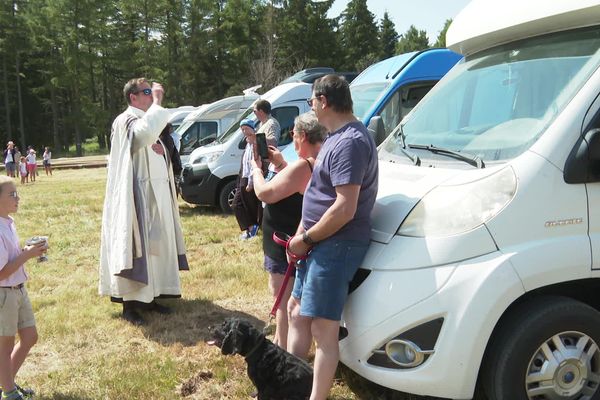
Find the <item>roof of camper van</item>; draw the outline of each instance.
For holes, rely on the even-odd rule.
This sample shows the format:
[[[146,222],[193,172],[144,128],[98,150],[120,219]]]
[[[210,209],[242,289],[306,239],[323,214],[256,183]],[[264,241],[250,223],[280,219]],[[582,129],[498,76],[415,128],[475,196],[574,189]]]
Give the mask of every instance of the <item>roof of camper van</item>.
[[[214,102],[207,105],[204,105],[187,115],[184,121],[195,120],[203,114],[210,113],[217,111],[227,111],[245,109],[255,101],[260,96],[256,93],[252,92],[246,95],[231,96]]]
[[[487,0],[473,0],[456,16],[447,32],[446,41],[448,48],[467,56],[479,51],[516,40],[534,36],[576,28],[600,24],[600,0],[530,0],[526,1],[518,0],[491,1]]]

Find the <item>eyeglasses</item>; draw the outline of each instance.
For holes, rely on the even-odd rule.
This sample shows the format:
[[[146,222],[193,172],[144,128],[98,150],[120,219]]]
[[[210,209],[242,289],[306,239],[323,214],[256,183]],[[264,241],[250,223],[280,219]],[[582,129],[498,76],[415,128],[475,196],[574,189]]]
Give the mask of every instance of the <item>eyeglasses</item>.
[[[317,95],[317,96],[310,98],[306,100],[308,105],[310,106],[308,107],[312,107],[313,105],[313,101],[323,96],[324,95]]]
[[[13,192],[9,192],[8,195],[8,196],[16,199],[17,197],[18,199],[18,192],[16,191],[11,191]]]
[[[133,94],[143,93],[145,95],[151,95],[152,93],[152,89],[148,88],[144,89],[143,89],[136,92]]]

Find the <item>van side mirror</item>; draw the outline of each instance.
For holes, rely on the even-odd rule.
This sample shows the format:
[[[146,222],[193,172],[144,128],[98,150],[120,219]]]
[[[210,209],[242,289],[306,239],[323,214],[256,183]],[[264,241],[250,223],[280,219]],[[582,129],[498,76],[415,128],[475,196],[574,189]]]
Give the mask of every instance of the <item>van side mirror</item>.
[[[246,140],[245,135],[241,140],[238,145],[238,147],[240,150],[244,150],[246,146]]]
[[[571,152],[566,162],[563,175],[566,183],[585,183],[600,182],[600,129],[596,128],[588,131],[578,141]]]
[[[381,116],[375,116],[371,118],[371,119],[367,128],[369,132],[374,139],[377,146],[383,142],[387,135],[385,129],[384,123]]]

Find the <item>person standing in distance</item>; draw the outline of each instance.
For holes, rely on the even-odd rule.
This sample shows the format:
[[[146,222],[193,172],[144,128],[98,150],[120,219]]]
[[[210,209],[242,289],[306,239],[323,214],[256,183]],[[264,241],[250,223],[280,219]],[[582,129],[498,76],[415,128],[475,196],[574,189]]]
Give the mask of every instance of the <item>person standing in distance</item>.
[[[375,202],[378,186],[378,166],[376,146],[366,127],[353,114],[353,104],[347,80],[335,75],[327,75],[314,82],[312,96],[308,101],[318,120],[329,132],[317,157],[311,179],[304,194],[301,222],[296,234],[289,243],[288,257],[292,259],[300,258],[308,254],[305,265],[298,268],[291,297],[288,303],[290,323],[288,338],[288,351],[302,358],[306,358],[313,338],[316,344],[311,400],[325,400],[331,388],[339,358],[338,334],[340,321],[350,282],[366,254],[370,236],[370,215]]]
[[[99,294],[111,296],[111,301],[123,303],[123,318],[136,325],[146,323],[139,311],[144,310],[167,314],[172,311],[165,306],[158,304],[154,299],[181,297],[179,271],[188,269],[172,170],[167,167],[165,146],[157,139],[168,122],[169,112],[161,106],[164,94],[162,84],[152,82],[152,88],[145,77],[129,80],[123,89],[128,108],[114,120],[111,133],[111,151],[109,156],[108,175],[102,223]]]
[[[266,100],[262,99],[255,102],[253,110],[255,115],[260,122],[260,125],[256,133],[259,134],[264,132],[268,145],[277,147],[278,142],[281,134],[281,128],[279,123],[271,114],[271,104]]]

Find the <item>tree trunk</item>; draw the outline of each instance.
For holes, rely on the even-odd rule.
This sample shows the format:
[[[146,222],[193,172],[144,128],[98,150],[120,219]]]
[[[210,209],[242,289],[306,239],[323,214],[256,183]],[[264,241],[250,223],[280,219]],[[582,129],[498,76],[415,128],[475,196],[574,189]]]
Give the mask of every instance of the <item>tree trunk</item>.
[[[20,77],[20,62],[19,53],[17,50],[15,60],[16,72],[17,94],[18,102],[19,122],[20,138],[22,149],[26,149],[27,145],[26,141],[26,137],[24,128],[23,109],[21,88]]]
[[[58,105],[56,92],[56,88],[51,82],[50,86],[51,92],[51,105],[53,125],[53,148],[57,150],[61,150],[61,143],[58,126]]]
[[[8,72],[7,71],[6,59],[7,58],[3,57],[3,78],[4,100],[5,105],[6,123],[6,132],[8,140],[12,140],[12,132],[11,119],[10,106],[8,90],[7,76]]]

